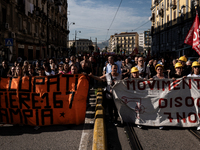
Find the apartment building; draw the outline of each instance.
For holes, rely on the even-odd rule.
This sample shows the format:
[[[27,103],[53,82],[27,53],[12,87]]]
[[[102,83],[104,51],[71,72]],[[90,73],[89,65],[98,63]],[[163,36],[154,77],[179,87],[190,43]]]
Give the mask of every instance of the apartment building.
[[[110,53],[111,52],[113,52],[118,48],[127,54],[131,54],[134,50],[138,50],[139,46],[138,41],[139,36],[137,32],[123,32],[118,34],[112,35],[111,36],[109,42]]]
[[[191,46],[184,44],[184,40],[189,30],[192,25],[196,15],[196,11],[195,8],[196,6],[199,13],[199,1],[197,0],[152,0],[152,4],[151,8],[152,14],[150,18],[152,22],[151,32],[152,40],[152,54],[155,55],[165,56],[166,55],[170,55],[175,57],[185,55],[190,56],[194,56],[198,54],[193,50],[192,50]]]
[[[95,44],[96,46],[95,42],[93,45],[93,42],[91,40],[87,39],[77,39],[79,40],[74,41],[76,40],[69,40],[69,45],[68,43],[69,47],[69,48],[73,46],[73,44],[76,48],[76,53],[80,54],[84,52],[92,52],[90,50],[92,49],[90,48],[95,49]]]
[[[9,60],[15,60],[19,57],[30,60],[51,57],[56,57],[63,56],[67,49],[67,37],[69,33],[67,26],[68,21],[67,14],[67,9],[68,7],[67,0],[49,0],[51,1],[43,0],[0,0],[0,26],[1,24],[0,33],[0,57]]]

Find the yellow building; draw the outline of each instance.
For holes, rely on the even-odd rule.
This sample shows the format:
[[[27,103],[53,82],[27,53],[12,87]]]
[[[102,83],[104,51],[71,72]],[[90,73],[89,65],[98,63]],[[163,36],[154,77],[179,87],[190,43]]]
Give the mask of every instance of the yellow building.
[[[138,38],[139,36],[137,32],[123,32],[119,34],[111,35],[109,42],[109,47],[111,52],[113,52],[118,48],[123,51],[126,51],[126,54],[130,54],[135,50],[139,48],[138,43]]]
[[[184,40],[194,20],[196,14],[195,11],[195,7],[197,7],[198,11],[199,0],[152,0],[152,7],[151,5],[152,14],[150,19],[152,22],[151,32],[152,38],[152,54],[155,55],[165,56],[168,52],[169,55],[173,55],[174,57],[182,55],[186,55],[188,56],[198,54],[193,50],[191,50],[191,46],[184,44]]]

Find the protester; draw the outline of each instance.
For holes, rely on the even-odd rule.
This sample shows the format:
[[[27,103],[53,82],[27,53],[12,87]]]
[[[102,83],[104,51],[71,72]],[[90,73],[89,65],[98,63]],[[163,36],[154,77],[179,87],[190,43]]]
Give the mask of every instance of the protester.
[[[78,74],[78,69],[76,65],[74,63],[71,67],[71,74]]]
[[[1,77],[2,77],[6,78],[7,76],[7,72],[8,74],[9,68],[7,63],[4,59],[4,61],[2,61],[2,68],[0,69],[0,73]]]
[[[12,66],[7,75],[7,77],[14,77],[15,75],[15,70],[16,70],[15,66]]]
[[[160,64],[157,64],[155,68],[155,69],[157,73],[154,77],[153,75],[153,79],[164,79],[168,77],[166,76],[165,76],[163,72],[164,68],[164,66]]]
[[[58,74],[65,74],[63,71],[63,64],[59,64],[58,69]]]
[[[51,69],[49,64],[47,63],[45,63],[44,66],[45,74],[46,76],[55,75],[55,74],[56,73],[52,72],[54,74],[51,74]]]
[[[70,68],[72,65],[76,65],[76,66],[79,71],[80,65],[80,64],[81,63],[77,62],[76,63],[75,56],[71,56],[70,59],[71,60],[69,64]]]
[[[185,56],[181,56],[178,60],[178,62],[180,62],[181,63],[183,67],[182,66],[183,72],[182,70],[183,74],[183,75],[187,76],[190,72],[190,71],[187,67],[186,65],[187,59]]]
[[[38,76],[45,76],[45,72],[43,67],[39,67],[41,68],[38,68]]]
[[[125,61],[122,61],[122,66],[121,70],[122,74],[122,79],[128,78],[130,75],[130,68],[126,66]]]
[[[200,72],[200,64],[196,61],[195,60],[192,64],[192,73],[186,76],[189,77],[200,77],[199,70]]]
[[[174,67],[175,69],[175,73],[171,75],[171,77],[174,81],[176,78],[180,78],[184,76],[182,72],[182,67],[183,67],[181,63],[177,62],[179,63],[176,63]]]
[[[113,85],[117,82],[116,81],[123,79],[122,78],[121,74],[120,74],[117,72],[118,68],[117,64],[113,64],[111,68],[111,73],[108,73],[104,75],[99,77],[97,76],[95,76],[91,74],[89,76],[97,80],[104,81],[104,79],[107,83],[106,92],[106,98],[105,102],[108,102],[105,105],[108,110],[110,117],[110,121],[114,121],[115,123],[117,122],[118,114],[117,109],[114,102],[112,95],[112,89]],[[113,110],[114,112],[114,117],[113,114]]]
[[[29,76],[37,76],[37,72],[36,74],[35,69],[33,65],[31,64],[29,64],[28,67]]]
[[[113,56],[109,56],[108,59],[108,64],[106,66],[106,74],[109,73],[111,73],[112,69],[111,69],[113,64],[115,64],[114,61],[114,60]],[[118,67],[118,65],[117,65],[118,69],[117,70],[118,73],[121,73],[121,68]]]
[[[22,77],[22,68],[19,66],[17,66],[15,72],[15,76],[13,77]]]
[[[144,58],[143,57],[139,57],[138,60],[138,64],[139,65],[135,66],[139,71],[139,74],[142,78],[147,79],[151,78],[150,77],[150,72],[149,68],[145,65],[144,64]]]
[[[63,72],[66,74],[71,74],[70,68],[68,63],[64,63],[63,68]]]
[[[134,79],[141,78],[139,75],[139,71],[136,67],[132,67],[131,72],[130,79]]]

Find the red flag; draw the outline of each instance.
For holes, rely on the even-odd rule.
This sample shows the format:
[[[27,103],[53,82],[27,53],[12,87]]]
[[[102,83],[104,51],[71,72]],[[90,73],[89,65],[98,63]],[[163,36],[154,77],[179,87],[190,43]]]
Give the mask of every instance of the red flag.
[[[186,37],[184,41],[185,44],[191,45],[194,50],[200,55],[200,48],[199,33],[200,28],[199,23],[199,19],[197,11],[196,10],[196,15],[195,20]]]

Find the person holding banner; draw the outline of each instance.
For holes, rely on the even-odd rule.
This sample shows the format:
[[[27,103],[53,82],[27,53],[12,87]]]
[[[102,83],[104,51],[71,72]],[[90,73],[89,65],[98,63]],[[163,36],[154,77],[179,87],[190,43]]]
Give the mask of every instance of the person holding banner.
[[[190,72],[186,65],[187,59],[185,56],[181,56],[178,60],[178,63],[179,61],[182,65],[182,68],[183,72],[182,70],[183,75],[188,76],[186,75],[190,74]]]
[[[136,67],[139,71],[139,74],[142,78],[147,79],[149,79],[150,75],[150,71],[148,66],[147,68],[147,64],[144,63],[144,58],[143,57],[139,57],[138,60],[138,65],[134,67]]]
[[[153,75],[153,79],[163,79],[168,78],[166,77],[168,76],[164,75],[163,70],[164,70],[164,66],[160,64],[157,64],[155,68],[155,69],[157,73],[154,77]]]
[[[182,72],[182,67],[183,67],[181,63],[179,62],[177,63],[176,63],[174,67],[175,69],[175,73],[171,75],[171,77],[174,81],[176,78],[180,78],[184,76]]]
[[[188,77],[200,77],[200,72],[199,74],[200,68],[200,64],[196,61],[195,60],[192,64],[192,73],[187,76]]]
[[[141,78],[139,75],[139,71],[136,67],[132,67],[131,70],[131,72],[130,79]]]
[[[22,77],[22,68],[19,66],[17,66],[15,72],[15,77]]]
[[[105,108],[106,110],[106,106],[108,108],[108,112],[110,117],[110,121],[114,121],[116,124],[118,117],[118,112],[116,107],[114,101],[112,93],[112,88],[113,86],[116,82],[117,81],[122,79],[122,75],[117,72],[118,71],[118,67],[117,64],[113,64],[111,68],[111,73],[108,73],[100,77],[92,75],[92,73],[91,73],[88,75],[96,80],[102,81],[106,81],[107,83],[107,85],[105,93],[106,93]],[[113,110],[114,112],[114,117],[113,114]]]

